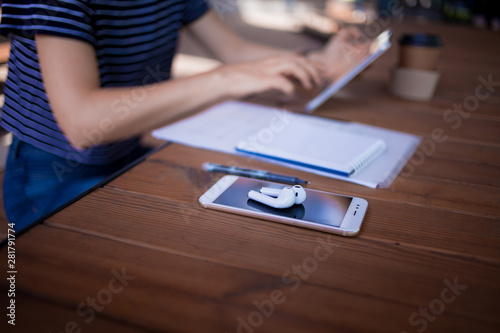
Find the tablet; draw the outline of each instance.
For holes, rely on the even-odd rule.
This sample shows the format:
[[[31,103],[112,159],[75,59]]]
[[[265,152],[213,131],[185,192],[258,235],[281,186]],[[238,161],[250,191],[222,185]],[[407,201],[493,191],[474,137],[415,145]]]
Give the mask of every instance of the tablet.
[[[327,88],[322,91],[305,105],[304,111],[308,113],[312,112],[316,109],[334,94],[365,69],[391,47],[391,38],[392,34],[391,30],[386,30],[373,40],[370,46],[369,53],[358,61],[357,64],[353,64],[348,71],[338,77],[329,84]]]
[[[344,50],[347,52],[353,52],[352,61],[348,66],[343,73],[337,74],[335,78],[328,79],[322,86],[308,90],[298,86],[293,96],[284,96],[282,92],[273,91],[251,96],[245,100],[253,103],[262,104],[285,109],[302,113],[311,113],[349,82],[390,48],[392,34],[391,30],[386,30],[374,39],[371,42],[367,53],[363,55],[356,54],[356,50]]]

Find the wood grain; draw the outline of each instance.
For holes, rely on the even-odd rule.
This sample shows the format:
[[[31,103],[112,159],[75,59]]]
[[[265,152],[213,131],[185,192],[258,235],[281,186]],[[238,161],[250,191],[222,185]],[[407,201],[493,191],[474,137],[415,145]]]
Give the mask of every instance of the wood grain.
[[[475,93],[481,77],[500,81],[499,34],[461,26],[438,24],[422,25],[393,25],[396,39],[404,32],[428,31],[441,34],[445,44],[439,65],[441,76],[435,98],[427,102],[413,102],[393,97],[389,91],[390,73],[399,60],[396,44],[359,78],[351,82],[317,111],[316,116],[365,123],[415,134],[423,138],[421,146],[389,188],[375,189],[290,169],[249,158],[171,144],[122,175],[53,216],[16,240],[17,287],[19,304],[19,320],[26,330],[62,331],[66,322],[75,320],[84,331],[131,332],[329,332],[497,332],[500,327],[500,168],[500,87],[496,88],[469,114],[451,121],[445,115]],[[208,161],[293,175],[310,181],[309,187],[331,192],[367,198],[369,206],[360,234],[353,238],[339,237],[316,231],[202,208],[196,200],[222,176],[202,171],[201,164]],[[87,325],[88,314],[77,312],[79,305],[96,296],[104,297],[116,272],[123,269],[134,278],[101,309],[92,323]],[[433,142],[433,132],[440,128],[447,139]],[[293,47],[294,36],[290,34],[279,43]],[[149,137],[147,143],[156,147],[162,143]],[[0,291],[6,292],[8,282],[1,280]],[[0,256],[8,255],[5,247],[0,250]],[[5,270],[6,260],[1,260],[0,267]],[[270,300],[278,294],[276,305]],[[429,318],[422,316],[430,308]]]
[[[290,233],[298,232],[302,234],[310,231],[291,226],[285,226],[268,221],[249,219],[239,216],[204,209],[196,202],[198,195],[176,193],[153,196],[109,188],[94,193],[82,199],[80,203],[49,219],[46,223],[52,225],[128,242],[141,241],[155,247],[164,244],[165,238],[181,243],[171,246],[176,249],[183,247],[188,236],[195,237],[191,244],[199,243],[200,247],[192,248],[193,251],[203,250],[219,241],[223,243],[226,238],[233,237],[250,238],[246,231],[258,232],[259,240],[262,233],[274,235],[280,231]],[[398,205],[374,199],[369,201],[370,208],[361,233],[357,238],[368,238],[371,244],[375,242],[390,246],[401,246],[421,248],[452,255],[475,259],[481,261],[498,263],[500,254],[498,224],[496,220],[477,217],[469,217],[436,209],[428,209],[426,216],[417,221],[413,219],[422,210],[418,207],[404,204]],[[234,224],[240,224],[240,234],[233,229],[222,232],[223,228]],[[229,246],[217,249],[218,255],[222,255]],[[295,241],[301,242],[297,239],[293,239],[289,250],[296,249]],[[103,212],[97,218],[94,213],[95,208]],[[322,232],[312,232],[312,236],[321,237]],[[216,221],[210,221],[213,214]],[[250,251],[241,249],[245,254]],[[201,235],[199,228],[203,228]]]
[[[338,246],[327,260],[318,263],[317,268],[299,279],[296,275],[286,275],[291,269],[313,255],[316,243],[308,242],[307,257],[295,256],[289,251],[284,251],[289,259],[273,265],[273,274],[265,273],[260,269],[240,268],[177,253],[171,253],[87,235],[44,226],[40,226],[25,236],[19,244],[20,259],[26,265],[18,278],[18,286],[22,289],[73,307],[106,289],[113,276],[112,271],[117,270],[135,278],[103,308],[101,314],[106,318],[115,318],[135,324],[146,323],[150,329],[166,331],[237,331],[238,317],[247,318],[256,309],[255,302],[260,303],[270,299],[273,291],[278,289],[286,300],[274,307],[274,311],[258,329],[263,332],[275,332],[279,330],[290,332],[303,332],[312,329],[316,332],[340,331],[381,332],[409,327],[408,317],[422,305],[426,305],[434,299],[439,298],[448,280],[467,287],[454,302],[446,305],[446,312],[429,328],[429,332],[459,331],[472,327],[491,333],[498,324],[496,302],[499,295],[499,287],[493,280],[499,278],[500,270],[454,258],[445,258],[412,250],[400,249],[393,251],[381,245],[376,251],[357,246],[340,237],[334,239]],[[276,250],[256,260],[243,260],[257,266],[267,266],[272,257],[280,255],[281,239],[275,239]],[[283,276],[298,278],[299,282],[284,282]],[[387,323],[382,327],[371,323],[381,320]],[[45,244],[41,250],[38,245],[42,239]],[[366,280],[367,275],[379,278]],[[258,243],[254,243],[257,252],[260,247]],[[366,319],[359,322],[359,314]],[[414,288],[416,282],[420,287]]]
[[[92,319],[86,314],[84,318],[76,313],[76,306],[72,307],[57,304],[51,299],[42,299],[23,293],[16,293],[16,300],[17,305],[15,326],[11,326],[4,320],[0,321],[0,331],[5,332],[78,332],[84,332],[89,331],[97,333],[122,332],[125,333],[137,333],[146,331],[144,327],[135,327],[130,323],[121,322],[117,319],[110,320],[96,312],[96,317]]]
[[[311,182],[310,187],[322,190],[328,190],[343,194],[401,202],[422,206],[439,208],[470,215],[496,218],[500,216],[500,208],[499,204],[500,192],[499,188],[474,184],[474,178],[465,183],[461,179],[449,180],[449,176],[442,177],[438,175],[447,173],[446,164],[443,168],[437,167],[437,172],[431,177],[421,177],[410,172],[414,169],[424,169],[423,164],[413,168],[405,168],[389,189],[379,189],[375,190],[357,185],[292,170],[283,171],[284,168],[244,157],[212,152],[173,144],[169,149],[163,150],[154,155],[144,163],[108,185],[153,195],[168,195],[167,188],[170,184],[175,188],[182,188],[181,192],[192,192],[192,187],[200,189],[197,193],[202,194],[201,190],[206,189],[214,183],[210,175],[202,171],[201,164],[206,161],[224,164],[237,165],[287,174],[293,174]],[[176,162],[182,150],[183,154],[182,163]],[[454,162],[455,167],[460,166],[460,162]],[[497,168],[490,168],[495,175]]]

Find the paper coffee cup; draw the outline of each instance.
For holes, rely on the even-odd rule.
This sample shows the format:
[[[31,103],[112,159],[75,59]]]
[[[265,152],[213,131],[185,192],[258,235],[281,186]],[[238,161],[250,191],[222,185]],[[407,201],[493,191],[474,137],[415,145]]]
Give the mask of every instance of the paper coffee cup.
[[[394,95],[403,98],[416,101],[425,101],[429,100],[433,97],[440,75],[436,68],[443,43],[438,35],[419,33],[417,34],[406,34],[399,40],[400,52],[399,66],[393,70],[390,90]]]
[[[396,96],[406,99],[417,101],[429,101],[433,96],[440,76],[439,72],[435,71],[418,69],[398,67],[393,70],[391,84],[391,92]]]
[[[436,70],[440,53],[441,53],[442,43],[441,38],[437,35],[431,34],[420,33],[416,34],[407,34],[403,35],[399,42],[400,48],[400,61],[399,66],[401,67],[425,70]]]

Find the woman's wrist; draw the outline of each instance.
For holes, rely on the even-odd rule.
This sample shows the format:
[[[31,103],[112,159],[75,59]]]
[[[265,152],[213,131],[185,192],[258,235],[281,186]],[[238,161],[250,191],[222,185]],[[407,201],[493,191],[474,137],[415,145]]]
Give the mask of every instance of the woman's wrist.
[[[220,100],[231,99],[236,99],[241,97],[241,95],[238,91],[239,82],[237,82],[232,74],[233,70],[234,71],[231,65],[225,65],[211,71],[206,74],[210,76],[208,83],[211,87],[215,87],[214,93]]]

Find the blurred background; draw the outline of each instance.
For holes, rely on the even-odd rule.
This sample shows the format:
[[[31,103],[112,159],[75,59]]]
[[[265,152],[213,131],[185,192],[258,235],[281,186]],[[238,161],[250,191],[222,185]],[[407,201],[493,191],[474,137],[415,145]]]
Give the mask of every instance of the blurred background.
[[[477,29],[500,31],[500,0],[494,0],[207,0],[225,23],[242,36],[259,42],[290,49],[297,48],[318,47],[344,25],[370,25],[377,21],[393,24],[411,22],[423,25],[441,22],[451,25],[470,26]],[[221,64],[214,60],[215,57],[191,40],[189,36],[183,35],[179,55],[174,63],[173,74],[177,77],[188,75],[211,69]]]
[[[323,23],[325,29],[330,25],[332,20],[337,23],[350,23],[367,24],[379,17],[395,16],[401,19],[437,20],[467,24],[471,24],[478,28],[500,30],[500,1],[496,0],[208,0],[216,11],[222,16],[239,13],[243,19],[250,23],[279,26],[291,28],[306,24],[312,24],[319,27]],[[322,22],[311,22],[318,19]]]

